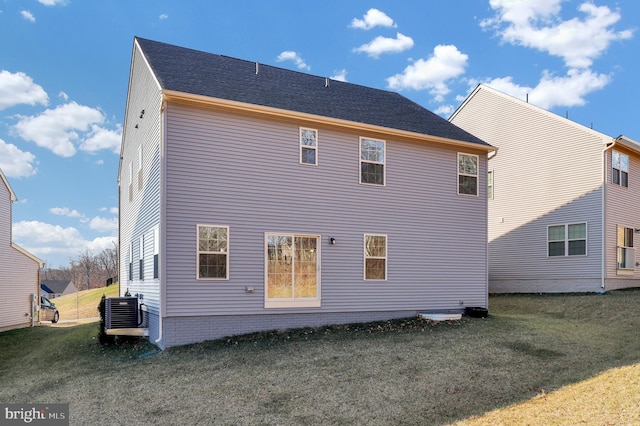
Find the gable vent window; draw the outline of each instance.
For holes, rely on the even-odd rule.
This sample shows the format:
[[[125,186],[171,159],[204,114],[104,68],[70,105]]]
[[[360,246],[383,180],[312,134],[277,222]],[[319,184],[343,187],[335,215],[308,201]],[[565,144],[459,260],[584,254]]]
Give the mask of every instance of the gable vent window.
[[[318,134],[317,130],[313,129],[304,128],[300,128],[300,164],[304,164],[317,165],[317,138]]]
[[[629,156],[614,150],[612,153],[612,183],[625,187],[628,187]]]

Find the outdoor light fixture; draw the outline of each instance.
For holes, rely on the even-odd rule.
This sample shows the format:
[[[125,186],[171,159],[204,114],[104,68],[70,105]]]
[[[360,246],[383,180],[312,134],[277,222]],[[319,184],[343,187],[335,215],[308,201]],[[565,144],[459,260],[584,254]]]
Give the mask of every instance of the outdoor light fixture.
[[[330,236],[329,241],[331,245],[336,245],[336,239],[332,237],[331,238]]]

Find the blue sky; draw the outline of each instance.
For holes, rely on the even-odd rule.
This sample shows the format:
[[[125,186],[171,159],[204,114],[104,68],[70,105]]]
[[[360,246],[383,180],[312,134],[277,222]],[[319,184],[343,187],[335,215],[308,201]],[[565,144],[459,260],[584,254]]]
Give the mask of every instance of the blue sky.
[[[472,0],[428,1],[265,0],[261,1],[169,0],[0,0],[0,166],[19,199],[13,206],[13,240],[45,261],[50,268],[65,265],[85,249],[97,251],[112,246],[117,236],[117,177],[121,129],[124,115],[133,37],[137,36],[397,92],[447,118],[476,85],[482,82],[522,99],[528,94],[530,102],[613,137],[623,134],[640,141],[639,119],[640,7],[638,0]]]

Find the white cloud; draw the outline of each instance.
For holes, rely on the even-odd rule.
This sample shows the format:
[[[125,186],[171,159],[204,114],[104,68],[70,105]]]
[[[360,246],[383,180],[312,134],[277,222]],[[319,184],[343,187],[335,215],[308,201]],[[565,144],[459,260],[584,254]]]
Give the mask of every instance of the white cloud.
[[[76,210],[70,210],[69,208],[65,207],[55,207],[49,209],[49,212],[55,215],[64,216],[74,218],[82,218],[85,216]]]
[[[347,81],[347,71],[346,69],[342,69],[340,70],[336,70],[334,71],[334,75],[330,77],[333,80],[345,82]]]
[[[30,11],[26,10],[22,10],[20,13],[24,19],[32,23],[34,23],[36,22],[36,18],[35,17]]]
[[[104,149],[112,150],[115,153],[119,153],[122,135],[122,130],[120,125],[116,131],[106,129],[94,124],[91,126],[91,130],[84,141],[80,144],[79,149],[88,152],[95,152]]]
[[[620,20],[621,15],[605,6],[597,6],[589,2],[582,3],[577,9],[584,15],[584,19],[574,18],[562,21],[560,16],[562,0],[491,0],[490,5],[496,12],[496,16],[481,22],[481,26],[486,29],[494,28],[504,41],[513,44],[535,49],[562,58],[569,68],[587,68],[606,51],[612,42],[632,38],[633,30],[616,31],[611,27]]]
[[[66,5],[68,2],[68,0],[38,0],[39,2],[40,3],[46,6]]]
[[[374,8],[370,8],[363,17],[363,19],[354,18],[349,26],[352,28],[367,30],[371,29],[377,26],[388,27],[395,27],[397,26],[391,18],[383,12]]]
[[[64,100],[64,101],[68,101],[69,97],[64,91],[60,91],[58,95],[58,97]]]
[[[35,104],[48,105],[48,96],[42,87],[34,83],[31,77],[22,72],[12,73],[3,69],[0,73],[0,110],[20,104],[37,105]]]
[[[361,52],[366,54],[371,57],[378,57],[382,54],[387,53],[398,53],[413,47],[414,43],[413,39],[398,32],[395,38],[391,38],[380,36],[377,37],[370,42],[354,49],[354,52]]]
[[[169,15],[165,13],[164,13],[160,15],[159,18],[160,21],[167,20],[169,17]]]
[[[435,97],[436,101],[441,102],[446,94],[450,92],[447,81],[463,74],[467,65],[468,55],[462,53],[453,45],[439,45],[434,48],[433,54],[427,59],[419,59],[407,67],[401,74],[397,74],[387,79],[388,86],[394,90],[410,89],[417,90],[428,90]]]
[[[108,232],[114,235],[117,234],[118,228],[118,218],[105,218],[97,216],[90,220],[89,225],[90,228],[96,231],[105,233]]]
[[[298,69],[310,70],[312,67],[308,66],[298,53],[293,51],[282,51],[275,60],[279,61],[277,62],[290,61],[294,62]]]
[[[455,107],[451,105],[441,105],[433,111],[434,113],[444,117],[448,117],[455,111]]]
[[[26,177],[34,175],[37,170],[35,166],[36,162],[36,157],[32,153],[23,151],[16,146],[5,142],[4,140],[0,139],[0,168],[6,176],[15,178]]]
[[[103,207],[99,209],[99,211],[104,212],[108,212],[112,214],[118,215],[119,213],[119,209],[118,207],[114,207],[106,208],[108,207]]]
[[[585,97],[591,92],[602,89],[610,82],[610,76],[596,73],[590,70],[570,69],[566,76],[559,77],[545,72],[536,87],[521,86],[513,82],[512,77],[498,78],[484,82],[488,85],[502,92],[523,100],[528,98],[529,102],[542,108],[549,109],[560,107],[583,106],[586,102]]]
[[[82,132],[93,131],[92,125],[104,122],[104,116],[99,110],[71,102],[52,109],[48,109],[40,115],[27,117],[21,116],[19,122],[13,127],[19,136],[26,140],[34,142],[39,146],[49,149],[56,154],[63,157],[72,157],[76,152],[75,143],[80,137],[78,131]]]
[[[108,247],[113,249],[113,245],[117,240],[117,236],[103,236],[90,240],[85,240],[79,230],[73,227],[64,228],[60,226],[38,221],[21,221],[14,223],[12,228],[14,241],[22,247],[47,262],[51,259],[56,259],[55,263],[48,266],[56,267],[66,263],[71,259],[76,257],[82,252],[87,249],[96,254]]]

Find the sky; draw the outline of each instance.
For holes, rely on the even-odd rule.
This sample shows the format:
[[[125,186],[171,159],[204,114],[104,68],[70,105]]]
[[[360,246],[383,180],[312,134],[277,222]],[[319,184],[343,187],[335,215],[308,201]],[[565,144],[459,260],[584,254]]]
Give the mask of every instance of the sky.
[[[640,142],[640,84],[637,77],[640,69],[640,0],[453,0],[444,1],[250,0],[0,0],[0,167],[19,200],[13,204],[12,240],[44,261],[49,269],[67,265],[86,250],[98,253],[117,242],[119,154],[134,36],[262,63],[385,90],[395,91],[447,119],[480,82],[546,109],[613,137],[623,134]]]

